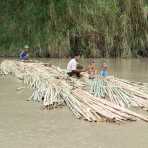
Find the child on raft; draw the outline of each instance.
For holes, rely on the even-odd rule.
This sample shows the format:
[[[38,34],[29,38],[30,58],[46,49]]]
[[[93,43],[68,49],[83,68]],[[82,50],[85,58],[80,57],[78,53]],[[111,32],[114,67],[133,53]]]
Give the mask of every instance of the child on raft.
[[[89,79],[94,79],[96,74],[97,74],[97,70],[95,60],[91,60],[90,65],[89,63],[88,69]]]
[[[101,77],[105,77],[109,76],[108,69],[108,65],[105,63],[104,62],[101,66],[101,70],[99,74]]]

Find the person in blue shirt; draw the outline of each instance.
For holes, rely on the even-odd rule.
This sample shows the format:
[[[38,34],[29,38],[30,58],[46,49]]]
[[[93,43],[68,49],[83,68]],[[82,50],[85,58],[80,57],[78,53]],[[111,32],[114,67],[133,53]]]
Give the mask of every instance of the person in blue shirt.
[[[27,45],[25,45],[24,49],[20,54],[20,60],[28,60],[29,56],[28,52],[29,48],[29,46]]]
[[[109,76],[108,70],[106,69],[108,69],[108,65],[105,63],[103,63],[101,67],[101,70],[99,74],[101,77],[105,77]]]

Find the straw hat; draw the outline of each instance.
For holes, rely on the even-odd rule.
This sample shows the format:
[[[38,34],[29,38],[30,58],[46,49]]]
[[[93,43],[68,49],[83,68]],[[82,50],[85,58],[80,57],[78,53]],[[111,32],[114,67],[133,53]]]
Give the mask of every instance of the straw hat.
[[[24,46],[25,49],[29,49],[29,46],[27,45]]]

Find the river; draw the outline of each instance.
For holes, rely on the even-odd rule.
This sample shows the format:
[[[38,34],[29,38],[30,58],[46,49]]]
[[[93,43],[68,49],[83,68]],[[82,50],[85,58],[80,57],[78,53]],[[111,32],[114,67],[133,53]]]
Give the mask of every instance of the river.
[[[27,102],[26,100],[31,94],[31,90],[26,89],[22,92],[17,92],[16,89],[17,88],[24,85],[21,82],[12,77],[4,78],[0,77],[0,148],[62,148],[148,148],[148,143],[147,139],[148,135],[148,124],[141,121],[135,122],[131,122],[124,124],[119,125],[108,123],[91,123],[81,120],[76,119],[69,110],[65,107],[48,111],[40,111],[40,103]],[[148,59],[96,59],[97,66],[99,67],[102,62],[106,62],[109,66],[109,71],[111,75],[115,75],[121,78],[144,82],[148,82]],[[44,62],[48,62],[59,66],[65,68],[68,61],[67,59],[37,59]],[[82,59],[81,61],[86,67],[89,60]]]

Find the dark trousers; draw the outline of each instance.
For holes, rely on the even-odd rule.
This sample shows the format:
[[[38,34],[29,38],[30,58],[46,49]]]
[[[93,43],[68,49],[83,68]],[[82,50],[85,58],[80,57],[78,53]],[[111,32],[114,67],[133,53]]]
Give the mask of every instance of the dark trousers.
[[[74,71],[66,73],[71,77],[71,76],[75,76],[79,78],[81,77],[80,72]]]

